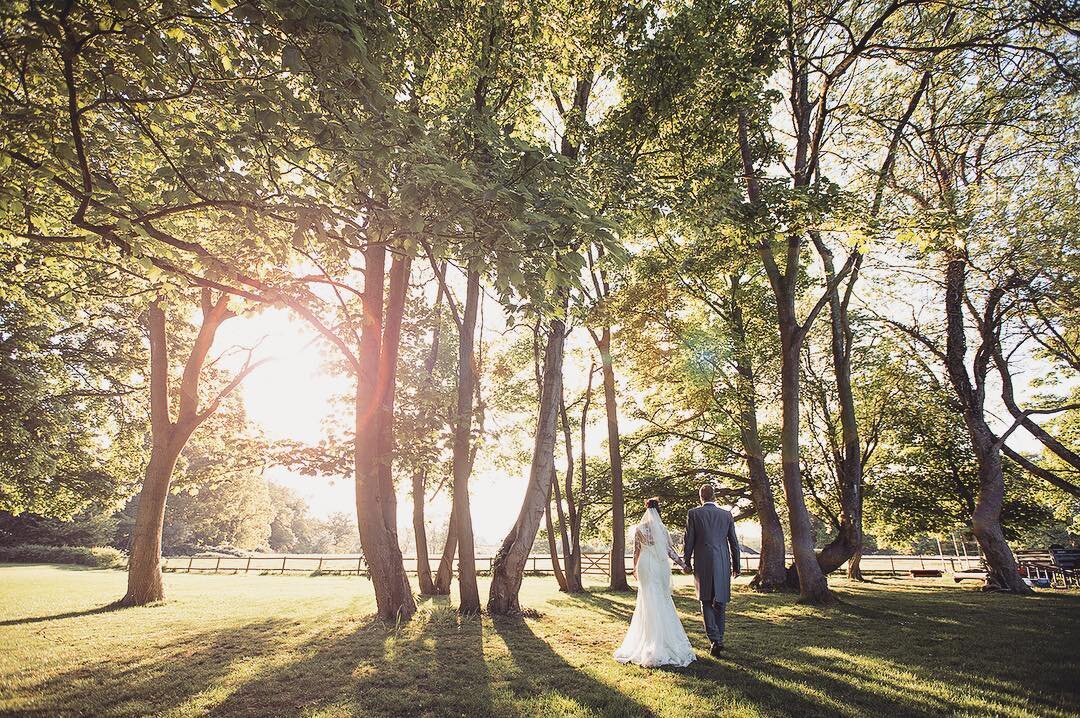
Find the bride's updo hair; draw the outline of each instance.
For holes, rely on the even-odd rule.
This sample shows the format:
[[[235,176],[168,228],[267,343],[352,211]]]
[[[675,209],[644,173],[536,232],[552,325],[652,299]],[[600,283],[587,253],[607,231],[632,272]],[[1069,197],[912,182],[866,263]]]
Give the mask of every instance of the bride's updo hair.
[[[645,504],[647,509],[655,509],[659,512],[659,501],[658,497],[653,497],[646,500]]]

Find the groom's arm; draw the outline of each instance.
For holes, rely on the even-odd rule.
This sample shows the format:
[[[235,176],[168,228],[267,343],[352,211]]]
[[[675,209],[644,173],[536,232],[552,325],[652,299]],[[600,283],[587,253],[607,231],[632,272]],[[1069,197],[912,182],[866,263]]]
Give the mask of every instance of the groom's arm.
[[[689,511],[687,517],[686,528],[684,534],[683,559],[687,570],[692,569],[692,561],[693,547],[695,542],[694,525]]]
[[[734,524],[734,518],[729,523],[727,539],[729,545],[732,562],[732,575],[737,576],[741,574],[740,546]]]

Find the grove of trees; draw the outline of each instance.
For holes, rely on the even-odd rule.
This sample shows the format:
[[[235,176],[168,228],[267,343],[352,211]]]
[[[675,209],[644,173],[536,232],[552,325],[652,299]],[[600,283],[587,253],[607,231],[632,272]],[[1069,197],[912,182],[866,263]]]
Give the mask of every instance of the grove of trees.
[[[611,590],[628,589],[623,561],[627,523],[646,496],[659,495],[673,518],[708,480],[737,515],[761,526],[757,591],[791,590],[807,603],[830,603],[828,576],[844,565],[854,579],[867,543],[967,530],[979,544],[990,588],[1026,593],[1009,542],[1036,535],[1075,538],[1080,514],[1080,263],[1080,133],[1080,11],[1068,2],[918,0],[413,2],[233,0],[14,0],[0,9],[0,506],[11,523],[122,513],[130,567],[125,606],[162,600],[162,545],[270,546],[276,550],[350,550],[355,529],[383,619],[407,619],[417,610],[401,546],[429,554],[425,503],[441,492],[453,503],[440,563],[417,570],[422,593],[449,593],[456,560],[460,612],[517,613],[526,559],[539,539],[550,547],[561,589],[582,591],[582,542],[611,545]],[[287,310],[321,339],[327,370],[351,380],[340,425],[316,446],[266,446],[243,417],[243,382],[266,358],[257,346],[221,348],[218,328],[272,307]],[[477,580],[471,479],[479,467],[528,467],[523,499],[496,555],[486,605]],[[318,544],[298,497],[261,479],[272,462],[355,483],[355,515],[323,522]],[[411,526],[398,527],[398,494],[411,496]]]

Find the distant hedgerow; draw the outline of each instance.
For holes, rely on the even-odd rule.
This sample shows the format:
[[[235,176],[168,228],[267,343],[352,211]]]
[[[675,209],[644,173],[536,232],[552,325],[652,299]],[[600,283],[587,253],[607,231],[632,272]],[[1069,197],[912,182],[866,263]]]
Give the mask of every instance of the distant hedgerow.
[[[122,568],[126,566],[126,556],[120,551],[111,547],[92,547],[52,546],[32,544],[0,546],[0,562],[31,563],[49,563],[74,564],[100,568]]]

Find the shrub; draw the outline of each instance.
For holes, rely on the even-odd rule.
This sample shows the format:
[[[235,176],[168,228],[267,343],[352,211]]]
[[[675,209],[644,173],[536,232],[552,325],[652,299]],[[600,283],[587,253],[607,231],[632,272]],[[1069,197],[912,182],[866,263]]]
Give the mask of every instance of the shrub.
[[[0,546],[0,562],[31,563],[51,563],[74,564],[100,568],[122,568],[126,566],[126,556],[115,548],[107,547],[92,547],[51,546],[32,544]]]

